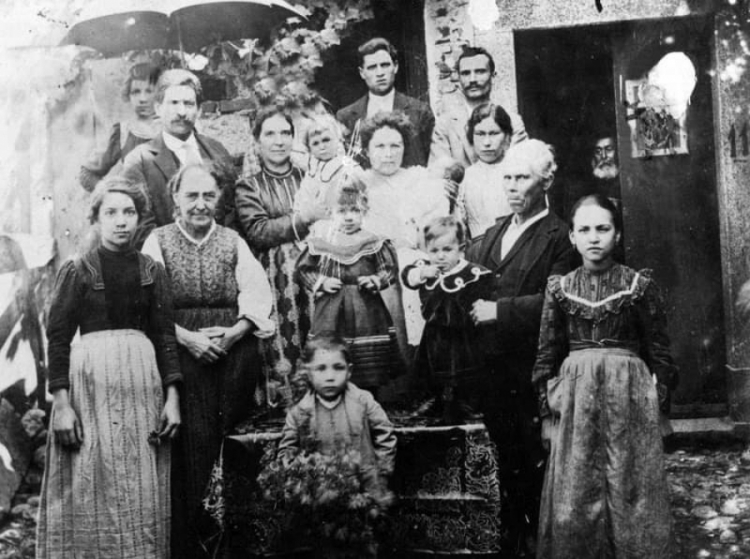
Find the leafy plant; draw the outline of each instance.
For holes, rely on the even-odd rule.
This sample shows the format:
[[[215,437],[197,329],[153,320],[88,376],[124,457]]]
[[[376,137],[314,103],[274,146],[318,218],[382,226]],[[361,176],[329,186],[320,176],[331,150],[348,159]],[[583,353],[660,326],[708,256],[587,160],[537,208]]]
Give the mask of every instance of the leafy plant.
[[[374,495],[366,490],[363,483],[361,456],[358,452],[342,450],[332,454],[302,451],[290,459],[280,457],[268,463],[259,476],[258,483],[262,489],[264,498],[282,512],[288,523],[286,527],[290,534],[303,534],[313,541],[322,542],[324,547],[353,551],[358,550],[371,553],[376,546],[376,534],[382,511],[392,501],[392,495],[386,491],[379,495]]]
[[[231,80],[235,86],[239,97],[249,96],[261,82],[270,78],[277,91],[293,81],[309,85],[314,79],[315,73],[323,64],[324,53],[332,47],[339,44],[353,24],[374,18],[370,0],[306,0],[299,8],[308,15],[307,21],[298,21],[286,24],[275,30],[271,44],[265,46],[255,39],[222,42],[204,48],[208,63],[204,71],[210,75]]]

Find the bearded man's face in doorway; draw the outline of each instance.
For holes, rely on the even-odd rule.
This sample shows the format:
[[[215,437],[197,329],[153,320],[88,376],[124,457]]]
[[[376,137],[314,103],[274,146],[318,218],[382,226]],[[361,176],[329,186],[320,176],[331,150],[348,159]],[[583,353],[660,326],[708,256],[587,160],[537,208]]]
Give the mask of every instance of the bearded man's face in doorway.
[[[593,157],[591,163],[594,176],[600,179],[613,179],[617,177],[619,173],[619,168],[617,158],[617,151],[614,139],[609,137],[600,139],[594,146]]]

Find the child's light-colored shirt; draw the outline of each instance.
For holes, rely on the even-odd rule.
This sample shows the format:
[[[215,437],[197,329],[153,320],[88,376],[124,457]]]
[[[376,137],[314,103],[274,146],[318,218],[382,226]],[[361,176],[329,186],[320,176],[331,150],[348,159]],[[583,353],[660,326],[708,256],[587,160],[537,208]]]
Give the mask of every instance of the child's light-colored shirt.
[[[280,458],[290,459],[303,450],[320,452],[326,454],[351,450],[357,451],[361,454],[363,478],[370,493],[382,491],[382,478],[391,474],[394,468],[397,441],[393,425],[382,407],[369,392],[349,382],[338,404],[331,408],[321,405],[314,392],[310,391],[287,413],[286,420],[278,450]]]

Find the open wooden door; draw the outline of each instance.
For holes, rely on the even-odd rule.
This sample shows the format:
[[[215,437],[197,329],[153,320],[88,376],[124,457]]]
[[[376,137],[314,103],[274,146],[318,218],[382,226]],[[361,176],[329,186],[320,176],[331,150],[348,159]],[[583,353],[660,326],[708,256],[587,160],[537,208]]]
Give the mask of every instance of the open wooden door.
[[[591,142],[603,130],[616,128],[620,169],[620,193],[624,217],[625,263],[635,268],[651,268],[666,297],[673,353],[681,372],[680,385],[673,400],[673,417],[725,415],[727,410],[726,363],[722,277],[712,98],[712,18],[683,18],[558,29],[520,31],[515,34],[515,45],[519,108],[531,137],[539,138],[556,146],[559,166],[551,198],[553,209],[564,216],[577,197],[575,193],[591,174]],[[681,146],[669,145],[667,150],[633,153],[630,112],[626,106],[627,88],[644,77],[668,52],[683,53],[679,58],[692,64],[697,79],[684,120]]]
[[[625,238],[626,260],[634,266],[652,268],[656,280],[663,287],[669,310],[668,315],[673,354],[681,371],[680,385],[674,397],[673,416],[722,415],[726,413],[725,345],[721,257],[711,77],[713,18],[684,18],[679,20],[636,22],[612,37],[612,44],[623,212],[626,232]],[[647,113],[645,95],[651,95],[646,77],[666,55],[677,62],[678,71],[670,82],[679,83],[692,64],[697,79],[683,118]],[[676,139],[659,143],[660,128],[679,126]],[[659,95],[659,87],[652,93]]]

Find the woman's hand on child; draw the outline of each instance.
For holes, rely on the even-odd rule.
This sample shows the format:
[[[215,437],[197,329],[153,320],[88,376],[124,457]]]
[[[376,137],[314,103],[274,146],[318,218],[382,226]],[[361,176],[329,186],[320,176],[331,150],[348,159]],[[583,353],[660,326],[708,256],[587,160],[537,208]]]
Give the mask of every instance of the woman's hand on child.
[[[475,325],[481,325],[495,322],[497,319],[497,307],[495,302],[481,299],[474,302],[470,315]]]
[[[324,292],[332,294],[338,292],[342,288],[343,284],[341,280],[337,278],[325,278],[321,284],[321,288]]]
[[[372,293],[378,293],[380,286],[380,282],[378,276],[360,276],[358,279],[359,288],[368,291]]]

